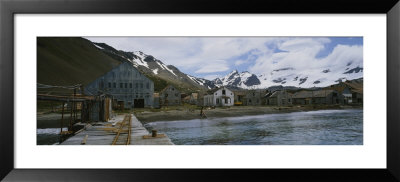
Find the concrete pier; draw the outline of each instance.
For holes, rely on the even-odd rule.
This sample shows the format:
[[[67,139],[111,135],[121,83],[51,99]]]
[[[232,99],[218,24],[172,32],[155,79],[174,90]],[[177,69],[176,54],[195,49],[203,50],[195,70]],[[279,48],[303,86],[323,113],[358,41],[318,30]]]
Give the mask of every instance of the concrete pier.
[[[110,120],[109,122],[104,122],[92,123],[92,125],[88,125],[85,129],[61,143],[61,145],[111,145],[115,139],[121,124],[123,121],[126,114],[118,115]],[[130,114],[131,118],[130,129],[130,140],[129,145],[173,145],[170,139],[164,134],[159,135],[163,137],[147,137],[151,135],[138,119],[132,114]],[[120,129],[120,135],[117,141],[123,140],[127,140],[128,135],[128,131]]]

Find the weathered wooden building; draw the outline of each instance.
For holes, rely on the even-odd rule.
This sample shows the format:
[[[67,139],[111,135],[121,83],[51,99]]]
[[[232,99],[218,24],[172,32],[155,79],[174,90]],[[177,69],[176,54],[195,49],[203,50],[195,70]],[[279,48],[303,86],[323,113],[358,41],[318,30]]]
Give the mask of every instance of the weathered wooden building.
[[[162,90],[161,89],[160,96],[160,105],[163,106],[181,105],[181,92],[173,86],[171,85],[169,85]]]
[[[132,63],[128,62],[124,62],[90,83],[85,87],[84,92],[87,95],[94,95],[107,94],[112,96],[115,103],[121,108],[135,108],[152,107],[153,103],[154,83],[148,78],[135,68]]]
[[[295,104],[299,105],[316,104],[338,104],[342,103],[340,101],[342,98],[338,92],[334,90],[316,90],[312,91],[301,91],[297,92],[292,95],[292,103]]]
[[[159,93],[154,93],[153,96],[154,99],[153,104],[153,108],[160,108],[160,98]]]
[[[293,102],[292,95],[292,94],[287,92],[286,90],[278,90],[266,95],[266,105],[283,106],[287,106],[292,105],[292,100]]]
[[[360,81],[349,81],[341,82],[337,84],[330,86],[329,90],[330,89],[336,90],[339,94],[343,95],[343,99],[341,103],[342,104],[349,104],[356,103],[360,104],[363,103],[363,85],[362,80],[358,80]]]
[[[197,105],[198,103],[198,99],[199,93],[191,93],[191,94],[185,97],[184,97],[183,101],[186,103],[193,105]]]
[[[232,91],[224,87],[219,88],[213,89],[207,92],[207,95],[204,95],[204,100],[203,102],[204,106],[232,106],[234,103],[234,95]]]
[[[266,101],[264,95],[265,97],[266,91],[264,90],[248,90],[246,93],[245,100],[246,98],[246,105],[251,105],[256,106],[261,105],[265,105]]]
[[[247,105],[247,101],[246,97],[247,91],[243,90],[235,90],[234,92],[233,90],[234,98],[234,105]]]

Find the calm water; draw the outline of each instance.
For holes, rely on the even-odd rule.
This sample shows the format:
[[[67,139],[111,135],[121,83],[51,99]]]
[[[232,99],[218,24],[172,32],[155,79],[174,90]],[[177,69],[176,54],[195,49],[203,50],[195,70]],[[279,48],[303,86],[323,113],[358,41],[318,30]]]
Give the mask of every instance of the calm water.
[[[202,119],[177,121],[164,121],[149,123],[144,126],[150,130],[155,129],[162,133],[166,133],[176,145],[182,145],[363,145],[363,110],[323,110],[321,111],[300,112],[280,114],[272,114],[252,116]]]

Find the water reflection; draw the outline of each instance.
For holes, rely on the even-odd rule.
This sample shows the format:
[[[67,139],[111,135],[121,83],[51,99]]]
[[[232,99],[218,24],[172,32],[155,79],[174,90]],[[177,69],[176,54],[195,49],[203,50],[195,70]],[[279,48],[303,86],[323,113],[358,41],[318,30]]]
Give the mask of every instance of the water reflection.
[[[363,145],[363,110],[325,110],[320,111],[301,112],[280,114],[273,114],[250,116],[219,118],[201,119],[177,121],[163,121],[150,123],[145,125],[148,129],[156,129],[160,132],[167,134],[175,144],[182,145]]]

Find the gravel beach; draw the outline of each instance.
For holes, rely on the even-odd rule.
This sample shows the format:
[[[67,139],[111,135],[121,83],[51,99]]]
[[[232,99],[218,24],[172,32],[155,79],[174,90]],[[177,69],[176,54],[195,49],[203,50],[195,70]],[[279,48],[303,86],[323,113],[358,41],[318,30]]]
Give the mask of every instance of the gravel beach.
[[[214,108],[206,107],[203,110],[205,114],[208,118],[223,117],[229,117],[251,115],[258,115],[265,114],[284,113],[305,111],[319,110],[330,109],[341,109],[358,108],[362,108],[362,106],[347,106],[331,105],[329,106],[304,106],[282,107],[258,106],[235,106],[223,108],[219,107]],[[200,109],[196,109],[192,110],[183,108],[181,108],[166,110],[161,109],[158,111],[146,111],[148,110],[135,111],[135,115],[142,123],[146,123],[158,121],[166,121],[183,120],[198,119],[202,118],[200,115]]]

